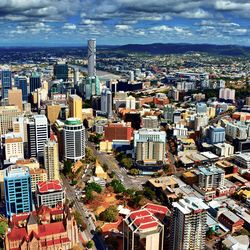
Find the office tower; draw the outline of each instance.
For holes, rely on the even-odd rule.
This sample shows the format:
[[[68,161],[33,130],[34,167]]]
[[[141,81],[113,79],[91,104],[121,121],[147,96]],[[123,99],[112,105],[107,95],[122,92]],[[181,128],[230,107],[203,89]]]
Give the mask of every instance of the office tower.
[[[88,75],[89,77],[93,77],[96,76],[96,41],[95,39],[92,39],[88,40]]]
[[[61,61],[54,64],[54,73],[55,79],[66,81],[68,80],[68,66],[67,62],[63,61]]]
[[[50,103],[52,104],[47,104],[46,108],[46,112],[48,120],[51,125],[55,123],[58,118],[59,118],[61,110],[61,105],[59,104]]]
[[[166,133],[165,131],[161,131],[158,129],[146,129],[142,128],[137,131],[134,131],[134,146],[136,149],[137,143],[137,142],[141,141],[144,142],[148,142],[146,141],[151,140],[157,142],[163,142],[165,146],[166,142]]]
[[[199,167],[198,178],[199,176],[199,188],[200,188],[206,191],[214,190],[223,186],[224,186],[225,174],[224,170],[223,170],[220,168],[214,166],[210,166],[208,167]]]
[[[20,110],[21,112],[23,111],[22,96],[22,91],[21,89],[13,88],[9,90],[8,95],[8,101],[9,105],[13,105],[17,106]]]
[[[33,72],[29,79],[30,90],[29,93],[30,93],[34,92],[37,89],[41,87],[41,77],[39,73],[35,72]]]
[[[7,99],[8,97],[8,92],[10,88],[11,90],[12,86],[12,72],[10,70],[6,69],[4,69],[4,71],[3,69],[1,73],[2,87],[2,100]]]
[[[129,81],[132,82],[134,81],[135,76],[134,75],[134,71],[129,71]]]
[[[113,116],[112,105],[113,107],[112,99],[112,95],[111,91],[107,88],[105,88],[102,90],[101,97],[101,111],[106,114],[108,118],[112,117]]]
[[[24,158],[24,147],[22,138],[20,134],[13,133],[9,133],[5,135],[4,141],[5,155],[5,159],[9,161],[11,158],[22,159]]]
[[[18,117],[13,117],[12,121],[13,125],[13,132],[16,133],[20,134],[24,143],[28,141],[27,136],[27,124],[29,120],[27,117],[21,116],[16,116]]]
[[[27,125],[28,137],[29,157],[35,157],[42,158],[44,155],[44,145],[48,138],[48,124],[47,119],[45,115],[33,115],[35,116],[31,117]]]
[[[206,115],[207,113],[207,105],[204,103],[200,102],[196,104],[196,112],[197,114]]]
[[[213,144],[220,143],[224,143],[225,141],[225,129],[224,127],[220,127],[210,126],[208,130],[208,137],[209,143]]]
[[[17,106],[0,106],[0,134],[6,134],[8,131],[13,129],[13,125],[12,122],[13,118],[19,116],[21,112]]]
[[[48,177],[47,176],[47,171],[45,169],[39,168],[30,168],[31,182],[32,188],[32,192],[35,192],[36,190],[37,185],[40,181],[41,182],[47,181]]]
[[[85,156],[85,129],[80,119],[74,118],[69,118],[65,121],[64,132],[64,149],[65,159],[75,161],[83,159]]]
[[[194,197],[187,197],[186,199],[181,199],[177,202],[172,203],[173,208],[172,212],[171,233],[171,245],[169,249],[174,250],[191,250],[189,249],[197,250],[201,250],[205,249],[206,229],[207,214],[206,211],[208,207],[201,199]]]
[[[59,180],[47,180],[49,181],[38,182],[36,191],[37,205],[38,207],[42,206],[46,206],[50,208],[56,207],[58,205],[64,205],[65,201],[65,191],[62,186]]]
[[[130,109],[133,110],[137,107],[135,107],[136,103],[135,97],[131,96],[127,96],[129,97],[126,97],[125,102],[126,100],[126,109]]]
[[[146,209],[143,209],[134,211],[127,215],[123,222],[123,250],[134,250],[138,249],[143,250],[164,250],[164,226],[156,217],[153,213]]]
[[[84,90],[85,94],[84,93],[85,99],[89,100],[94,96],[99,96],[101,94],[100,87],[100,81],[98,77],[96,76],[92,76],[94,77],[87,77],[85,80],[84,86]]]
[[[208,123],[208,119],[207,115],[197,115],[195,118],[195,131],[200,131],[200,129],[206,127]]]
[[[165,158],[165,146],[164,142],[160,142],[149,140],[147,141],[138,141],[136,147],[136,161],[161,161],[163,162]]]
[[[235,89],[223,88],[221,88],[219,94],[219,98],[222,99],[232,101],[236,100],[235,99]]]
[[[31,178],[28,167],[20,167],[13,165],[12,165],[5,170],[4,181],[5,194],[6,212],[8,217],[10,217],[14,214],[33,211],[32,210],[32,205],[31,182]]]
[[[147,117],[143,117],[142,120],[142,127],[145,128],[154,129],[152,128],[157,128],[159,127],[159,123],[158,118],[157,116],[145,116]]]
[[[78,85],[79,81],[79,70],[78,69],[74,69],[74,85]]]
[[[133,128],[131,127],[131,123],[126,123],[122,122],[124,123],[111,123],[104,127],[104,139],[105,141],[122,140],[127,140],[131,141],[133,137]]]
[[[60,176],[59,175],[59,159],[58,144],[54,135],[51,135],[50,139],[48,139],[44,146],[44,166],[47,172],[48,178],[48,180],[59,180]]]
[[[164,105],[163,112],[164,120],[165,118],[168,123],[172,123],[173,121],[173,115],[175,111],[175,107],[173,105],[169,104],[165,106]]]
[[[18,86],[17,88],[22,90],[22,100],[27,102],[28,100],[28,90],[27,77],[23,76],[19,76],[18,79]]]
[[[80,119],[82,122],[82,98],[77,95],[70,95],[69,98],[69,116],[72,117]]]

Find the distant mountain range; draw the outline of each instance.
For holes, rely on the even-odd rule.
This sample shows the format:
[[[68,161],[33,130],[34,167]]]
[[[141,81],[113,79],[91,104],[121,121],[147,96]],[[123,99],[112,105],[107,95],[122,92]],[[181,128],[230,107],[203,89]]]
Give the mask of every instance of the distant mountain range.
[[[146,45],[138,44],[130,44],[119,46],[112,48],[112,50],[121,51],[131,53],[147,53],[155,55],[160,54],[158,55],[169,54],[182,54],[190,52],[205,53],[216,55],[229,56],[243,56],[250,57],[250,47],[241,46],[237,45],[223,45],[201,44],[176,44],[170,43],[166,44],[160,43],[154,43],[152,44],[144,44]]]

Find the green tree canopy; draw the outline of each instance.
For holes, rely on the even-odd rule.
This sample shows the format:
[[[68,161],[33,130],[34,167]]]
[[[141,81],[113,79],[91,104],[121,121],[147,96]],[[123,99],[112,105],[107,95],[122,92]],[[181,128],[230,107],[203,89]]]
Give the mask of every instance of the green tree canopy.
[[[118,220],[118,215],[119,213],[116,206],[113,205],[109,207],[104,211],[100,214],[100,220],[108,222],[114,222]]]

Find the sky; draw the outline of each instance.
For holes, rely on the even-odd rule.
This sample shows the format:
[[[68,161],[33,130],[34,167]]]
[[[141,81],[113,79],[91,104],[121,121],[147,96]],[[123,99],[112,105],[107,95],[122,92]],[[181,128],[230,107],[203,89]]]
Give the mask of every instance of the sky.
[[[157,43],[201,43],[224,44],[234,44],[250,46],[250,0],[0,0],[0,29],[1,35],[0,42],[0,46],[86,46],[86,41],[90,38],[97,38],[97,45],[116,45],[136,43],[138,44]]]

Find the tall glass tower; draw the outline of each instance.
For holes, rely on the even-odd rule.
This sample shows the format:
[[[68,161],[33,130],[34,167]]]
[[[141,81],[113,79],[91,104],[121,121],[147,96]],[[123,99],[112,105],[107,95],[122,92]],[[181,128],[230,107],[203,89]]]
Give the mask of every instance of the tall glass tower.
[[[7,99],[8,97],[8,90],[12,88],[12,78],[11,74],[12,74],[10,70],[2,70],[1,74],[2,86],[2,99]]]

